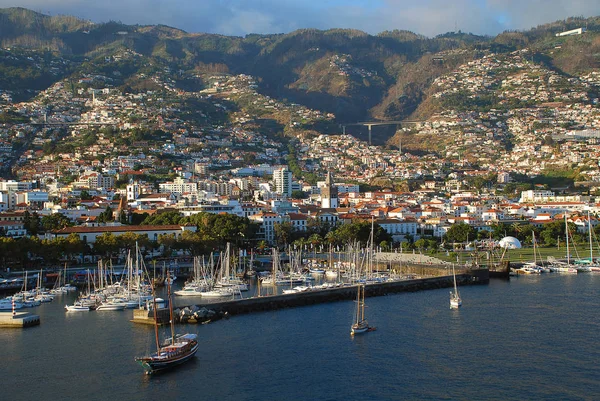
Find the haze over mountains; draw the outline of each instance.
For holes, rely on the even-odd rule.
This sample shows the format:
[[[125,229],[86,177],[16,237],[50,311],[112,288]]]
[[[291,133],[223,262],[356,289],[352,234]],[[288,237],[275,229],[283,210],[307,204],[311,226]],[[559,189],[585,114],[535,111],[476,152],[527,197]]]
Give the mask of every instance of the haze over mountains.
[[[547,70],[566,78],[582,76],[600,67],[600,18],[575,18],[549,23],[524,32],[506,32],[494,37],[479,36],[471,33],[453,32],[430,38],[406,31],[398,30],[372,35],[356,30],[344,29],[319,30],[305,29],[286,34],[250,35],[243,37],[191,33],[165,26],[126,25],[114,22],[96,24],[70,16],[48,16],[20,8],[0,9],[0,39],[2,48],[26,48],[44,51],[47,64],[37,70],[11,59],[5,52],[0,55],[0,89],[15,91],[24,99],[62,79],[91,73],[114,74],[115,85],[125,90],[134,90],[142,83],[134,77],[168,67],[181,89],[202,89],[204,85],[202,74],[213,73],[247,74],[256,77],[259,92],[272,97],[334,114],[339,124],[371,119],[385,120],[426,119],[450,106],[447,99],[441,101],[434,96],[438,87],[431,87],[437,78],[456,70],[462,65],[490,54],[508,55],[517,50],[528,49],[527,58]],[[492,85],[488,98],[464,99],[454,96],[453,107],[508,107],[498,102],[496,89]],[[103,63],[110,57],[126,49],[133,51],[142,57],[135,62]],[[588,28],[584,36],[555,37],[556,33],[581,27]],[[56,57],[67,61],[60,67],[50,64]]]

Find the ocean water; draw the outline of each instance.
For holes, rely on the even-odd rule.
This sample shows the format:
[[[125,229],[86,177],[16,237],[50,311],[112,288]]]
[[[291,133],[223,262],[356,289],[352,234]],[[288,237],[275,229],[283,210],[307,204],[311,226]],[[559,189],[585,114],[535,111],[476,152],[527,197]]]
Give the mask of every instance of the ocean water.
[[[201,346],[194,360],[171,371],[147,377],[133,358],[151,352],[154,342],[153,327],[131,323],[132,311],[65,313],[63,307],[73,299],[70,295],[32,310],[41,316],[41,326],[27,329],[0,329],[0,381],[5,400],[63,399],[114,400],[408,400],[592,400],[600,398],[600,353],[595,343],[600,331],[600,274],[565,275],[546,274],[537,276],[523,276],[506,281],[492,280],[489,285],[462,287],[463,308],[450,311],[447,289],[397,294],[366,299],[366,317],[378,330],[351,338],[350,331],[354,309],[354,302],[339,302],[238,316],[204,325],[177,326],[177,332],[197,332]]]

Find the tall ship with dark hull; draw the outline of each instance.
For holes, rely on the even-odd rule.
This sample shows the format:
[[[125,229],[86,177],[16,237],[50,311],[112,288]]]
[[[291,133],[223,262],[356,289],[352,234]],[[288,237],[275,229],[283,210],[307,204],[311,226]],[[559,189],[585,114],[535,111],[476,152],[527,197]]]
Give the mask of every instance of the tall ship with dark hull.
[[[156,344],[156,352],[147,356],[135,358],[141,365],[144,369],[145,373],[149,375],[164,370],[170,369],[187,361],[194,357],[198,349],[197,335],[189,333],[180,335],[176,335],[174,326],[173,311],[171,292],[171,288],[168,273],[167,280],[168,295],[171,337],[167,339],[161,344],[159,340],[157,304],[155,291],[153,289],[153,306],[154,324]]]

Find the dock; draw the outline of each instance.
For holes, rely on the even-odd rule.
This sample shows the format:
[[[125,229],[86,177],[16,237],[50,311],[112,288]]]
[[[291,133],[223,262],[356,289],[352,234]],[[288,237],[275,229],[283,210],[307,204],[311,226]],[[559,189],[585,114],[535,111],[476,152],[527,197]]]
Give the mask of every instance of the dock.
[[[154,325],[155,323],[154,315],[154,311],[145,309],[134,309],[133,314],[133,318],[131,322],[143,324]],[[170,320],[169,316],[170,314],[168,308],[162,308],[157,310],[158,312],[156,321],[158,325],[168,324]]]
[[[178,307],[178,309],[196,309],[200,307],[211,311],[217,316],[227,316],[273,310],[347,300],[352,300],[356,298],[357,284],[335,288],[314,290],[298,293],[255,297],[217,303],[198,305],[192,305],[185,307]],[[366,297],[371,297],[403,292],[410,292],[453,287],[453,276],[439,276],[434,277],[370,284],[366,284],[365,291]],[[456,276],[459,285],[485,284],[489,282],[488,269],[461,274]],[[185,324],[186,319],[181,319],[177,315],[176,318]]]
[[[39,325],[40,323],[40,319],[39,315],[32,314],[27,312],[16,312],[13,316],[13,312],[0,312],[0,327],[17,328],[24,328]]]

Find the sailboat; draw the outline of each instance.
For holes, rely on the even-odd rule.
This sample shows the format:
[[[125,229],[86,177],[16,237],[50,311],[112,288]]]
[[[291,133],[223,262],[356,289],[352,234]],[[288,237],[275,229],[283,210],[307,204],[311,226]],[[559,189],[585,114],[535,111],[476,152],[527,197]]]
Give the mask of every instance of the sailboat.
[[[569,232],[567,219],[567,215],[565,212],[564,216],[565,220],[565,230],[567,261],[566,263],[562,262],[555,262],[551,269],[552,271],[560,273],[577,274],[577,270],[575,268],[571,263],[570,256],[571,258],[569,247]]]
[[[355,320],[353,325],[351,327],[351,335],[359,334],[375,330],[375,328],[370,326],[365,318],[365,303],[364,299],[365,295],[365,285],[359,284],[358,286],[355,316]]]
[[[450,308],[453,309],[457,309],[462,306],[462,301],[460,295],[458,291],[455,272],[454,265],[452,265],[453,272],[454,290],[455,291],[450,291]]]
[[[168,290],[168,295],[170,319],[171,337],[167,339],[161,344],[159,339],[156,294],[153,287],[153,294],[154,322],[156,345],[157,351],[148,356],[140,357],[135,358],[143,367],[147,375],[163,370],[172,368],[189,360],[196,354],[199,346],[197,339],[197,335],[189,333],[180,335],[175,335],[171,289],[169,273],[167,273],[167,279],[165,280]]]

